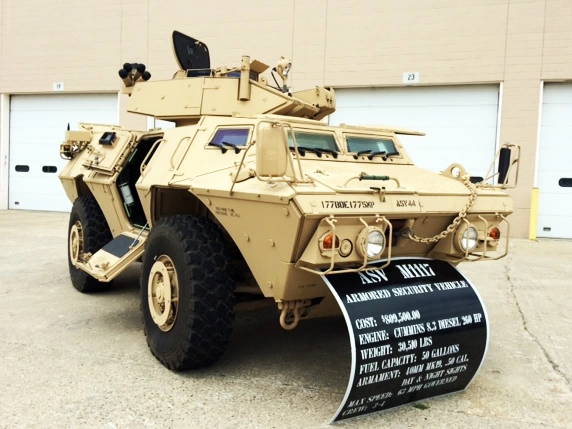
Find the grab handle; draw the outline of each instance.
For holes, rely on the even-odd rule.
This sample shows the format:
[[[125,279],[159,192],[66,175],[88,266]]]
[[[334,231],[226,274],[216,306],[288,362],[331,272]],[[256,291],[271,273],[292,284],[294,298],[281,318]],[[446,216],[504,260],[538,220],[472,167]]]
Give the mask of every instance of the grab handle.
[[[144,158],[140,166],[140,174],[143,175],[143,173],[151,156],[154,152],[158,144],[166,140],[164,139],[160,139],[156,141],[155,141],[150,149]]]

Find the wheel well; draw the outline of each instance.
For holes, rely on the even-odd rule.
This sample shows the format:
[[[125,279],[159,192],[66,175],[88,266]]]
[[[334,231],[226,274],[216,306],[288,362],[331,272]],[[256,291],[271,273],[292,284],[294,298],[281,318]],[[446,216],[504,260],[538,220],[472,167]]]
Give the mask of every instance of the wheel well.
[[[151,221],[153,224],[163,217],[181,214],[212,218],[208,209],[197,197],[185,189],[161,188],[153,188],[152,193],[152,206]]]
[[[205,217],[211,220],[221,231],[229,246],[233,261],[232,276],[238,283],[247,279],[254,279],[249,267],[233,239],[221,224],[200,199],[185,189],[161,188],[152,188],[151,208],[152,224],[154,224],[160,219],[167,216],[180,215],[191,215],[199,217]]]
[[[91,191],[83,179],[83,175],[82,175],[75,177],[75,183],[78,197],[92,195]]]

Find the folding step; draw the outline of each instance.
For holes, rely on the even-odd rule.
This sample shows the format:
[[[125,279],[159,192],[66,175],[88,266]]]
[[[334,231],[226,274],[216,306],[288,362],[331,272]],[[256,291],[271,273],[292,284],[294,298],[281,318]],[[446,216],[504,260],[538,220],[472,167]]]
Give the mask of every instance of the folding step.
[[[131,263],[136,261],[142,254],[144,250],[144,244],[147,238],[147,230],[140,233],[124,232],[117,236],[85,261],[77,263],[77,267],[81,269],[100,281],[105,282],[109,282],[127,268]]]

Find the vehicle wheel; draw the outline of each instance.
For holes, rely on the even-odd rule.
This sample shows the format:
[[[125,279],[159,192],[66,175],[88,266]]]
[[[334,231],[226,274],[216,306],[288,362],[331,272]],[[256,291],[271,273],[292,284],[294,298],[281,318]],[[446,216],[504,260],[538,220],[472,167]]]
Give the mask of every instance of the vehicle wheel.
[[[74,266],[74,262],[78,261],[83,253],[94,253],[100,249],[113,238],[106,220],[94,197],[90,195],[77,198],[73,204],[69,222],[68,233],[68,265],[72,284],[79,292],[86,293],[98,291],[108,287],[109,283],[100,282],[82,270]]]
[[[206,218],[177,215],[161,219],[151,230],[143,260],[140,297],[144,321],[144,329],[148,345],[154,356],[166,367],[176,371],[206,366],[216,361],[225,351],[230,337],[234,315],[234,283],[228,271],[229,262],[227,242],[215,224]]]

